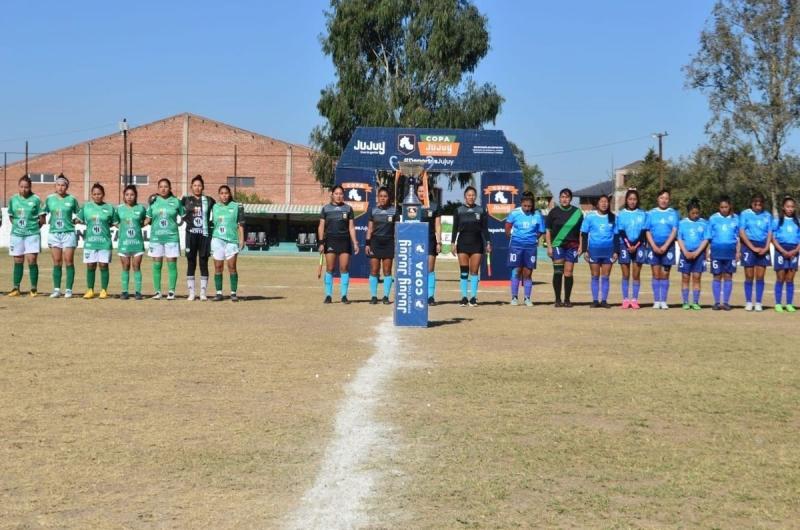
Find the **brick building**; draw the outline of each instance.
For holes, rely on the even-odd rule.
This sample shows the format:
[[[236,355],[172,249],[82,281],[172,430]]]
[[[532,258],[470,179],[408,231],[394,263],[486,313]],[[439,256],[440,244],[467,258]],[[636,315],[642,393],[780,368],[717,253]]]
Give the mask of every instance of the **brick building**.
[[[133,183],[138,184],[141,201],[156,191],[157,181],[165,177],[171,180],[174,193],[179,196],[187,193],[192,177],[199,173],[204,177],[207,193],[215,197],[218,187],[224,183],[239,192],[248,194],[253,202],[270,203],[247,208],[249,230],[264,231],[274,240],[293,240],[298,232],[308,231],[317,215],[320,206],[328,201],[328,192],[320,187],[312,172],[312,150],[308,147],[282,141],[189,113],[184,113],[130,129],[127,134],[128,144],[127,149]],[[44,198],[53,191],[54,177],[63,172],[70,180],[70,192],[82,201],[88,200],[91,187],[96,181],[104,185],[108,202],[121,203],[121,191],[124,186],[123,137],[120,132],[28,158],[28,172],[33,180],[33,192]],[[3,206],[17,191],[17,181],[25,172],[24,159],[3,167]]]

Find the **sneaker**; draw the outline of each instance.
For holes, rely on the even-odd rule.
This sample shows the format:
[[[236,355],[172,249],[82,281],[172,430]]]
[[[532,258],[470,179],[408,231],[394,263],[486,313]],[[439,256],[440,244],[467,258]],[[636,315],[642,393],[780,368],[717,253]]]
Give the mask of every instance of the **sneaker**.
[[[95,297],[94,293],[92,289],[90,289],[86,291],[83,297],[85,299],[92,299]]]
[[[795,306],[791,304],[787,304],[785,307],[785,310],[790,313],[792,313],[796,312],[796,310]]]
[[[631,307],[631,304],[629,300],[628,299],[624,299],[621,306],[622,309],[627,309]]]
[[[213,300],[216,301],[222,301],[224,298],[221,292],[217,292]],[[330,296],[326,297],[324,304],[325,303],[331,303],[331,298]]]
[[[596,300],[595,300],[591,303],[590,308],[598,308],[600,307],[600,303]]]
[[[66,289],[64,294],[64,298],[71,298],[73,297],[73,293],[71,289]]]
[[[572,302],[569,300],[565,300],[563,304],[563,307],[568,308],[572,308],[573,306]]]
[[[374,296],[370,298],[370,305],[374,305],[378,304],[378,298]]]
[[[58,298],[61,296],[60,289],[57,288],[53,290],[53,291],[49,297],[50,298]]]
[[[691,309],[697,311],[701,310],[702,308],[699,304],[695,303],[691,304]]]
[[[761,312],[763,311],[763,307],[761,303],[756,303],[754,307],[754,310],[757,312]]]
[[[106,290],[105,289],[101,289],[99,296],[100,299],[104,299],[108,298],[108,294]]]
[[[203,293],[202,292],[199,298],[200,301],[207,301],[208,299],[207,295]]]
[[[751,311],[753,310],[753,306],[752,302],[747,302],[745,305],[745,311]]]
[[[722,309],[725,311],[731,311],[732,308],[731,307],[728,303],[723,303],[722,305]]]
[[[669,310],[670,308],[667,302],[662,301],[660,304],[662,310]]]
[[[232,292],[230,296],[231,303],[232,302],[238,302],[239,300],[237,294]]]
[[[169,291],[166,299],[169,300],[175,300],[175,295],[174,291]]]
[[[472,307],[476,307],[478,304],[478,302],[476,297],[473,297],[469,299],[469,306]]]
[[[390,305],[391,303],[391,302],[388,297],[384,296],[382,299],[382,303],[385,305]]]
[[[143,298],[142,294],[140,292],[136,292],[134,295],[135,300],[142,300]]]
[[[530,307],[534,306],[530,298],[525,298],[524,301],[525,306]]]
[[[690,304],[688,303],[683,303],[681,307],[682,307],[683,310],[690,310],[691,308]]]
[[[466,297],[462,297],[462,298],[460,301],[460,306],[462,307],[466,307],[468,304],[468,300]]]
[[[518,298],[516,297],[512,297],[510,304],[510,305],[514,306],[518,306],[519,304]]]
[[[428,305],[430,306],[434,306],[436,305],[436,301],[434,297],[432,297],[432,296],[428,298]]]
[[[599,307],[604,309],[608,309],[612,306],[609,305],[607,301],[604,300],[600,302],[600,306]]]
[[[196,297],[195,298],[195,293],[194,291],[190,291],[187,297],[187,301],[194,301]]]
[[[784,309],[782,305],[775,305],[774,308],[775,311],[780,313],[784,312]]]
[[[640,306],[637,300],[631,300],[630,303],[630,308],[636,310],[640,309]]]
[[[120,295],[120,299],[123,300],[127,300],[129,299],[129,295],[128,292],[122,292]]]
[[[150,298],[153,300],[160,300],[162,299],[162,295],[161,292],[156,292],[156,294]]]
[[[342,296],[341,299],[341,303],[344,304],[349,304],[351,303],[347,297],[348,296]]]
[[[35,289],[31,289],[30,293],[29,291],[29,296],[30,298],[34,298],[38,296],[38,291]]]
[[[721,310],[722,308],[720,304],[719,303],[715,303],[712,307],[712,310],[717,311]]]
[[[12,297],[17,297],[21,295],[19,288],[13,288],[7,295],[7,296]]]

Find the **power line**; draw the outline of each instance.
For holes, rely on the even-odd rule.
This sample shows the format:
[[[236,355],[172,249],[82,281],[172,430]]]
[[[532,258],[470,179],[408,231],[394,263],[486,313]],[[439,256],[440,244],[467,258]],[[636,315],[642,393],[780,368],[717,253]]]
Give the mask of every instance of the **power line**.
[[[616,145],[633,142],[653,137],[649,134],[633,138],[608,143],[585,147],[549,152],[530,155],[526,154],[526,158],[530,157],[531,158],[549,156],[592,150]]]

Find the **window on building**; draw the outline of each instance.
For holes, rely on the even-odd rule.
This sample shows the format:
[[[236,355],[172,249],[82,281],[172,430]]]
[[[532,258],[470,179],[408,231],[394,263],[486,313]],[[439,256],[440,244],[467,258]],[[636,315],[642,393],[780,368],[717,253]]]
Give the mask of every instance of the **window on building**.
[[[32,183],[54,183],[56,175],[52,173],[29,173],[28,175]]]
[[[240,176],[236,177],[232,176],[227,176],[227,185],[233,188],[246,188],[255,187],[255,177],[244,177]]]
[[[149,175],[131,175],[130,179],[130,183],[136,185],[149,185]],[[123,185],[127,182],[125,176],[121,176],[121,181]]]

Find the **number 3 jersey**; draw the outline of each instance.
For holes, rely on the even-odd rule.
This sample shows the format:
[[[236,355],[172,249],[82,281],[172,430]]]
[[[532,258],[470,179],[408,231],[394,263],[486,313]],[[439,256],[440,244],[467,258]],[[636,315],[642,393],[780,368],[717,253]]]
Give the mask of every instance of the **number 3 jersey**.
[[[48,196],[45,202],[44,212],[50,214],[49,225],[49,229],[50,233],[71,233],[75,231],[75,227],[73,223],[73,218],[78,214],[80,207],[77,199],[71,195],[68,194],[62,197],[55,193]]]
[[[150,202],[146,217],[151,219],[151,224],[150,241],[154,243],[176,243],[180,241],[178,230],[178,218],[185,216],[185,211],[181,201],[174,196],[169,196],[166,198],[156,195]]]
[[[85,204],[78,214],[78,219],[86,225],[86,230],[84,236],[84,248],[90,250],[109,250],[112,248],[111,229],[111,225],[118,223],[116,211],[113,206],[106,203],[99,204],[92,202]]]
[[[143,205],[136,204],[132,206],[122,204],[117,207],[117,215],[119,222],[119,231],[118,252],[125,254],[133,254],[144,251],[144,240],[142,232],[142,228],[146,215],[146,210]]]
[[[242,204],[232,201],[225,204],[220,202],[215,204],[212,209],[213,229],[213,237],[229,243],[238,243],[238,226],[244,224],[244,209]]]
[[[213,207],[216,201],[212,198],[205,195],[198,197],[193,195],[183,196],[181,202],[185,212],[186,233],[200,235],[206,237],[211,236],[211,216]]]

